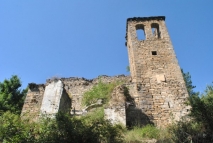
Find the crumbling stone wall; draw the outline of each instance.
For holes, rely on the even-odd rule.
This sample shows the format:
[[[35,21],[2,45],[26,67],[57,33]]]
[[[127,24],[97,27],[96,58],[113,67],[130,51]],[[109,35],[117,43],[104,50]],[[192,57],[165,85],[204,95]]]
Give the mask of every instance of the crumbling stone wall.
[[[27,95],[25,99],[24,105],[23,106],[21,115],[24,116],[29,116],[35,119],[36,121],[37,117],[37,116],[40,112],[40,110],[42,102],[44,92],[45,88],[45,85],[44,84],[40,84],[30,83],[28,86],[28,90]]]
[[[118,123],[122,124],[126,126],[126,105],[125,107],[126,102],[125,89],[126,87],[122,85],[118,86],[113,90],[113,91],[111,95],[110,102],[109,100],[108,106],[105,107],[104,112],[105,119],[109,120],[112,124],[118,124]]]
[[[89,80],[90,79],[80,78],[72,78],[74,77],[68,78],[63,78],[61,79],[64,84],[65,88],[67,92],[70,96],[72,100],[71,114],[79,115],[83,114],[83,109],[86,108],[82,106],[81,101],[85,92],[89,90],[94,86],[98,84],[100,81],[104,83],[110,83],[118,81],[121,81],[125,83],[130,81],[130,77],[128,76],[123,75],[113,76],[109,76],[103,75],[105,76],[100,76],[97,78]]]
[[[64,90],[62,81],[60,80],[53,80],[46,86],[44,94],[42,101],[40,112],[42,114],[53,116],[57,113],[60,112],[62,112],[69,113],[71,105],[71,101],[68,95],[65,90]]]
[[[165,17],[161,16],[162,17],[153,17],[135,18],[131,18],[127,19],[127,27],[126,44],[128,51],[131,75],[133,84],[134,92],[132,95],[136,104],[136,108],[149,118],[140,117],[141,122],[147,120],[152,122],[159,126],[163,126],[168,124],[173,120],[180,120],[180,118],[187,114],[188,108],[184,103],[188,97],[188,95],[182,75],[180,68],[178,64],[168,32],[166,28],[165,21]],[[142,40],[138,40],[136,30],[143,30],[146,38]]]
[[[92,79],[78,78],[74,77],[66,78],[55,78],[49,79],[47,80],[45,85],[43,84],[39,84],[31,83],[29,84],[29,88],[25,101],[22,111],[22,115],[25,115],[26,113],[30,114],[30,117],[33,113],[37,117],[41,110],[41,113],[54,114],[58,112],[58,111],[62,111],[69,110],[72,115],[82,115],[84,111],[85,107],[82,106],[81,101],[83,96],[85,92],[89,90],[94,86],[98,84],[98,82],[109,83],[119,81],[125,83],[130,81],[130,77],[128,76],[123,75],[119,75],[117,76],[99,76],[98,78]],[[56,83],[60,84],[56,91],[55,85]],[[71,103],[68,102],[70,101]]]

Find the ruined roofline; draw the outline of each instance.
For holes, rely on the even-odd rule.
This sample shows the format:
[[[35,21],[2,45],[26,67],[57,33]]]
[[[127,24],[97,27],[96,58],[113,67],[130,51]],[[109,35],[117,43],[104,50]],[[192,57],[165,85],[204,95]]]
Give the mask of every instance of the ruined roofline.
[[[64,77],[55,77],[47,79],[46,78],[46,83],[44,84],[45,86],[52,82],[52,81],[56,81],[61,80],[63,83],[69,81],[69,82],[72,81],[72,82],[79,81],[90,83],[96,83],[101,80],[101,81],[110,80],[108,81],[119,79],[117,80],[122,79],[122,80],[124,79],[126,80],[130,78],[130,76],[128,75],[121,74],[119,75],[110,76],[106,75],[101,75],[97,77],[92,79],[88,79],[83,77],[66,77],[68,78]],[[29,84],[33,84],[37,85],[38,84],[32,83]]]
[[[127,18],[127,22],[130,21],[142,21],[155,20],[164,20],[167,18],[164,16],[152,16],[148,17],[139,17]]]
[[[31,88],[31,90],[36,88],[41,87],[45,88],[45,85],[43,84],[29,83],[28,86],[30,90]]]
[[[125,46],[127,46],[127,38],[128,26],[128,22],[131,21],[143,21],[158,20],[164,20],[165,22],[165,16],[153,16],[149,17],[139,17],[127,18],[126,29],[126,33],[125,40],[126,38]]]
[[[154,16],[152,17],[137,17],[129,18],[128,17],[127,22],[130,21],[143,21],[156,20],[164,20],[165,22],[165,16]]]
[[[105,75],[101,75],[97,77],[92,79],[88,79],[83,77],[72,77],[64,78],[66,77],[60,78],[62,77],[54,77],[46,80],[46,83],[44,84],[29,83],[28,86],[30,90],[34,90],[42,87],[43,88],[45,89],[46,86],[50,84],[50,83],[54,81],[55,82],[57,82],[59,80],[63,82],[64,83],[69,82],[73,82],[73,83],[77,81],[78,82],[80,82],[90,84],[98,83],[100,80],[104,82],[108,82],[110,83],[112,81],[121,80],[130,81],[128,80],[132,77],[131,76],[122,74],[118,75],[112,76]]]
[[[111,76],[105,75],[101,75],[97,77],[92,79],[88,79],[83,77],[71,77],[65,78],[67,77],[57,78],[56,80],[63,80],[61,81],[68,80],[83,80],[93,82],[91,81],[97,80],[101,78],[114,78],[118,77],[116,78],[121,77],[129,77],[129,75],[126,75],[123,74],[119,75]],[[51,80],[55,80],[56,79],[50,79],[52,78],[46,80],[47,83],[53,81]]]
[[[46,83],[49,83],[55,80],[57,80],[55,81],[61,80],[62,82],[66,80],[73,80],[73,81],[77,80],[77,81],[79,80],[83,80],[88,82],[92,82],[96,80],[99,80],[101,78],[114,78],[127,77],[127,78],[131,76],[128,75],[121,74],[119,75],[110,76],[106,75],[101,75],[97,77],[92,79],[88,79],[83,77],[67,77],[69,78],[62,77],[64,78],[49,79],[46,80]],[[48,84],[42,84],[32,83],[28,83],[29,90],[30,89],[34,89],[40,87],[46,88],[44,87]]]

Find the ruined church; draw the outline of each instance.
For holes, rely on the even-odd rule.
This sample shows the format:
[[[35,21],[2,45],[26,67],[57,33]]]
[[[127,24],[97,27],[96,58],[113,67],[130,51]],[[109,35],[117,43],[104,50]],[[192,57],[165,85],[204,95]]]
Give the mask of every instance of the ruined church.
[[[89,107],[83,107],[81,103],[85,92],[88,91],[98,83],[100,78],[103,83],[110,83],[118,81],[122,81],[123,84],[116,87],[113,91],[110,98],[110,103],[104,107],[105,118],[114,124],[119,123],[130,126],[134,124],[145,124],[152,123],[158,126],[165,126],[175,121],[177,121],[188,114],[190,108],[185,103],[189,95],[188,95],[184,80],[167,30],[164,16],[157,16],[155,17],[136,17],[127,19],[126,28],[126,45],[128,52],[130,72],[130,76],[120,75],[111,77],[109,76],[103,76],[94,79],[76,78],[77,77],[48,79],[45,84],[41,84],[29,83],[28,87],[29,87],[22,111],[22,116],[30,115],[32,117],[36,120],[42,114],[54,115],[59,112],[64,112],[72,114],[70,115],[82,116],[88,113],[92,109],[102,105],[101,100]],[[138,39],[137,31],[141,31],[144,35],[143,39]]]

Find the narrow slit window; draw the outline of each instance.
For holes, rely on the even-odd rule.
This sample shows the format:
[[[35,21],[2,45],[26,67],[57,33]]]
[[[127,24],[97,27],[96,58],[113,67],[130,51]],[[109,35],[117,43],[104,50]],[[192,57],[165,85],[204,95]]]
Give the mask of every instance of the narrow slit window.
[[[157,51],[152,51],[152,55],[157,55]]]
[[[145,40],[146,38],[144,29],[144,25],[138,24],[140,25],[136,25],[136,29],[137,37],[138,40]]]
[[[161,37],[159,28],[159,24],[155,23],[152,23],[151,25],[152,35],[157,38],[160,38]]]

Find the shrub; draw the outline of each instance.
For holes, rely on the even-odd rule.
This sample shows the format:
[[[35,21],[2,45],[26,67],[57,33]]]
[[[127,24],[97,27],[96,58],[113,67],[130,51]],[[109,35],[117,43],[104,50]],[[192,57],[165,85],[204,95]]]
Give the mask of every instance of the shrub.
[[[110,94],[118,83],[102,83],[100,80],[99,83],[90,90],[84,93],[83,99],[82,100],[82,104],[86,106],[96,103],[99,100],[97,99],[102,99],[104,103],[107,103],[109,101],[110,95]]]
[[[204,128],[203,127],[202,123],[199,123],[192,120],[193,121],[181,121],[175,124],[174,124],[168,128],[169,132],[171,136],[171,138],[173,142],[182,143],[182,142],[187,143],[192,143],[190,142],[197,143],[203,143],[201,142],[209,143],[211,142],[207,136],[207,135]]]
[[[96,120],[103,120],[104,118],[104,107],[99,107],[97,108],[93,111],[89,112],[86,116],[82,116],[81,118],[83,122],[88,123],[90,123]]]
[[[118,125],[114,126],[109,122],[104,120],[103,118],[99,119],[93,119],[89,122],[85,122],[83,118],[78,119],[74,117],[70,117],[70,115],[61,114],[61,113],[57,114],[56,118],[50,119],[52,118],[44,118],[35,123],[20,119],[19,115],[14,114],[9,112],[5,112],[0,118],[0,142],[11,143],[29,142],[38,143],[42,142],[44,143],[48,142],[55,143],[61,142],[72,143],[109,143],[113,142],[114,143],[121,143],[123,138],[122,134],[123,128]]]
[[[153,139],[164,140],[164,142],[167,134],[165,130],[156,128],[155,126],[151,125],[147,125],[143,127],[135,127],[131,130],[126,131],[125,136],[125,141],[128,142],[140,142],[145,139]]]
[[[25,122],[20,119],[19,115],[14,114],[8,111],[9,112],[5,112],[1,117],[0,115],[0,142],[10,142],[14,143],[25,142],[34,142],[35,140],[36,135],[34,134],[35,132],[34,123],[29,124],[28,122]]]
[[[196,121],[201,122],[205,125],[206,129],[213,133],[213,111],[213,85],[208,85],[204,93],[200,95],[202,96],[201,97],[197,95],[191,97],[191,107],[192,105],[191,115]]]

